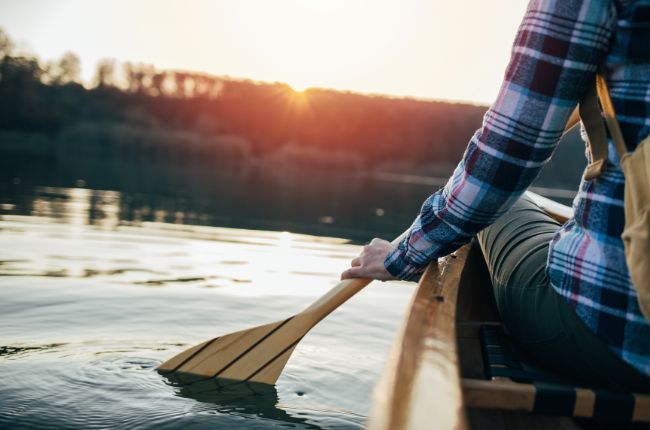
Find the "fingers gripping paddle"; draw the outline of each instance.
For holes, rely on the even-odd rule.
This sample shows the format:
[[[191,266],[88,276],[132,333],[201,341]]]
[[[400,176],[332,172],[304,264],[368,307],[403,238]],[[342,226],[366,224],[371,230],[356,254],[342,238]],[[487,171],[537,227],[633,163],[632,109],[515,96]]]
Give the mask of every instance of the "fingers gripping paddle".
[[[158,371],[164,374],[175,373],[191,375],[196,381],[214,378],[221,380],[254,382],[272,384],[276,382],[297,344],[312,327],[371,282],[371,279],[351,279],[342,281],[309,307],[300,313],[285,320],[256,327],[229,334],[209,340],[186,350],[160,365]],[[402,236],[392,242],[397,245]]]

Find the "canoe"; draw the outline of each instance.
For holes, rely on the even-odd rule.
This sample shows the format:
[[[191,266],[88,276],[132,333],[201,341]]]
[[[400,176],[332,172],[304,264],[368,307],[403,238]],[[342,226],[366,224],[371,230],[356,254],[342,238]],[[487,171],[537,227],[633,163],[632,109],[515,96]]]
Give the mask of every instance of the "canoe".
[[[622,404],[628,421],[650,422],[650,396],[641,394],[619,396],[577,387],[568,388],[564,392],[557,388],[542,390],[543,385],[515,381],[506,377],[489,377],[490,365],[484,335],[500,328],[500,321],[492,293],[488,273],[481,253],[477,246],[469,244],[428,267],[421,279],[401,328],[397,335],[380,379],[375,388],[368,426],[372,430],[427,429],[484,429],[497,428],[518,429],[575,429],[582,428],[586,418],[620,412]],[[562,222],[571,215],[571,209],[531,193],[533,200]],[[564,416],[545,414],[545,407],[558,405],[558,394],[567,393],[564,397],[571,401],[568,411],[564,406]],[[606,399],[613,399],[613,406],[607,404]],[[550,401],[544,396],[550,392]]]

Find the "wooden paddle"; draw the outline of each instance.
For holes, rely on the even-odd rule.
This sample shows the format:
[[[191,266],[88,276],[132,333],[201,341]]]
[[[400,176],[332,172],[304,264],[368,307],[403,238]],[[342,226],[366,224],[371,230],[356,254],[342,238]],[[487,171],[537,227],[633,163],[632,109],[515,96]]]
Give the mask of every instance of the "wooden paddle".
[[[191,378],[191,383],[212,379],[218,380],[219,387],[242,382],[254,382],[274,385],[296,346],[312,327],[371,282],[371,279],[351,279],[342,281],[305,310],[287,319],[229,334],[209,340],[186,350],[160,365],[158,371],[163,374],[175,374],[177,380],[185,374]],[[399,243],[403,235],[393,241],[393,245]]]

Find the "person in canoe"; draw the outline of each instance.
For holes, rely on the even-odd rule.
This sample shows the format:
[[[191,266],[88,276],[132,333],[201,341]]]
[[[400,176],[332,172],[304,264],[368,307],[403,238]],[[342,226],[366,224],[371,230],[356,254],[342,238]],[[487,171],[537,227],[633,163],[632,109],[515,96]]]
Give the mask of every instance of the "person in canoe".
[[[650,323],[642,314],[626,261],[622,233],[625,222],[623,202],[624,178],[613,142],[609,142],[609,155],[601,175],[592,179],[583,179],[573,204],[574,216],[561,226],[523,194],[552,154],[575,107],[592,85],[599,70],[609,88],[627,149],[631,151],[650,134],[650,1],[588,0],[530,1],[515,40],[498,98],[486,112],[481,128],[473,135],[463,157],[445,186],[427,199],[403,240],[395,247],[385,240],[374,239],[340,276],[344,279],[358,277],[386,280],[395,279],[416,280],[430,261],[450,253],[476,237],[487,263],[499,312],[507,331],[544,366],[587,382],[617,390],[650,392]]]

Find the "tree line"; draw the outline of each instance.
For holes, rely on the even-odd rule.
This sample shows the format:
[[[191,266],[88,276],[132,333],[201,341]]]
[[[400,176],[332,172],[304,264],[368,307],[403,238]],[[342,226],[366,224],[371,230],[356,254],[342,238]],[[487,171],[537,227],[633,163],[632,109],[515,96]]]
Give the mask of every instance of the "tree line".
[[[316,88],[298,92],[285,83],[267,83],[233,79],[196,72],[156,69],[153,65],[130,63],[121,64],[111,59],[101,60],[97,65],[93,82],[83,86],[79,58],[70,51],[57,60],[44,61],[33,55],[18,51],[8,35],[0,29],[0,150],[19,152],[38,136],[43,154],[62,153],[55,146],[67,145],[68,158],[75,158],[75,147],[70,141],[85,146],[85,152],[119,157],[127,144],[155,153],[157,142],[168,151],[183,150],[182,146],[202,147],[201,154],[226,148],[239,154],[227,162],[240,159],[300,164],[306,160],[326,168],[340,166],[368,169],[385,169],[417,171],[432,165],[453,166],[460,158],[472,134],[480,125],[486,107],[467,104],[374,96]],[[111,148],[121,145],[121,151],[93,151],[88,145]]]

